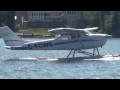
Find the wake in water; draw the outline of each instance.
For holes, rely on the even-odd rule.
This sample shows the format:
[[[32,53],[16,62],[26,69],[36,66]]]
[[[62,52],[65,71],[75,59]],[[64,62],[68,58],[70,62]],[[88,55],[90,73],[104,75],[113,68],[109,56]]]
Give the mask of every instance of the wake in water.
[[[102,56],[91,56],[81,57],[67,58],[56,58],[42,57],[26,57],[18,58],[14,58],[10,57],[12,58],[6,58],[5,60],[5,57],[1,57],[2,60],[12,61],[10,60],[15,61],[19,61],[17,60],[26,61],[36,61],[34,60],[39,61],[44,61],[42,60],[49,61],[70,61],[83,60],[90,60],[88,61],[92,60],[90,61],[94,60],[98,61],[97,60],[101,61],[99,60],[104,61],[109,61],[116,60],[120,60],[120,55],[104,55]]]
[[[19,61],[17,60],[26,61],[35,61],[36,59],[36,61],[40,60],[38,61],[42,60],[46,60],[50,58],[47,57],[25,57],[21,58],[10,58],[5,60]]]

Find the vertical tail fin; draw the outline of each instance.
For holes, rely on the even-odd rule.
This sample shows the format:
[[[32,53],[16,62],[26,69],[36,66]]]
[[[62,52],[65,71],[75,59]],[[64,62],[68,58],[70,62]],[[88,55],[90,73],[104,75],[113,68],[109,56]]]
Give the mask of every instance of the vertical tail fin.
[[[24,42],[21,38],[16,35],[17,34],[13,32],[8,26],[3,26],[5,27],[0,27],[0,32],[2,35],[4,41],[7,47],[8,46],[12,46],[23,45],[24,43]]]

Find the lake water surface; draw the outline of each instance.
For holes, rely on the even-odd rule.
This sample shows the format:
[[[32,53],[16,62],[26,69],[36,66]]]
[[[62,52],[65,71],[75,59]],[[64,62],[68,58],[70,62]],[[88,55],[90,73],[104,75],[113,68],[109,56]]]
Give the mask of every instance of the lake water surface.
[[[4,39],[0,38],[0,78],[3,79],[120,79],[120,59],[115,60],[113,59],[106,59],[86,60],[57,60],[57,58],[64,58],[68,56],[69,51],[59,51],[57,50],[53,51],[47,50],[49,51],[39,51],[41,50],[35,51],[26,51],[22,50],[14,51],[6,49],[5,49],[4,45],[5,45],[3,40]],[[107,43],[101,48],[99,49],[101,54],[103,55],[114,54],[112,55],[119,54],[120,54],[120,39],[111,38],[113,39],[109,39]],[[39,40],[41,39],[35,38],[25,38],[23,39],[30,40]],[[47,60],[41,58],[47,58],[46,57],[51,58]],[[40,59],[36,59],[37,57],[41,57]],[[78,56],[80,55],[78,54],[77,54]]]

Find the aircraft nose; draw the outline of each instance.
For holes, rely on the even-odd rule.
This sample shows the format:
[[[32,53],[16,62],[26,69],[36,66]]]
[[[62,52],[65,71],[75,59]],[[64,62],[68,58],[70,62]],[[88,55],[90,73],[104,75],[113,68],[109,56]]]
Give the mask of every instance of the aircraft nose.
[[[107,39],[112,37],[112,35],[110,35],[106,34],[105,37],[106,39],[107,37]]]

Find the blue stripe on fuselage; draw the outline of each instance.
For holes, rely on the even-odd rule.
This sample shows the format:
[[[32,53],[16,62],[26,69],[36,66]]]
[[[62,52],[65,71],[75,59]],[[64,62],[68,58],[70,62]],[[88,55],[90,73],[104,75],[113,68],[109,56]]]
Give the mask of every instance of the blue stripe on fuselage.
[[[72,41],[62,42],[54,43],[54,45],[68,44],[71,43],[79,42],[79,40],[76,40]]]
[[[15,40],[4,40],[5,42],[14,41],[24,42],[25,41]]]
[[[78,42],[80,42],[79,40],[72,40],[74,41],[70,41],[62,42],[54,43],[54,45],[58,45],[67,44]],[[85,40],[81,40],[82,42],[93,41],[99,41],[99,40],[87,39],[83,39]]]

